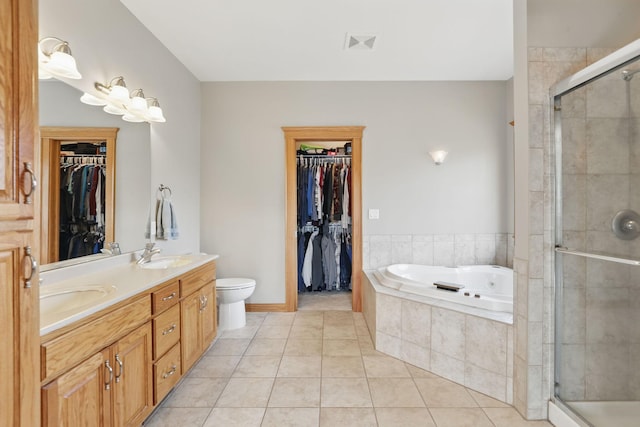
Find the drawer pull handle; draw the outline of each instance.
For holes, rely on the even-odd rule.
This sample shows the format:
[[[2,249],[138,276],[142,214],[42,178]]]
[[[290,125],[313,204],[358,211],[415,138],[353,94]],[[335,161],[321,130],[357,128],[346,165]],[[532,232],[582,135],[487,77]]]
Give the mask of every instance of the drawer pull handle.
[[[123,374],[123,372],[124,368],[123,363],[119,356],[119,354],[116,354],[115,359],[119,366],[119,372],[115,377],[115,382],[118,383],[120,382],[120,379]]]
[[[177,326],[175,323],[171,325],[171,327],[162,331],[162,336],[167,335],[175,331],[175,330]]]
[[[170,371],[163,374],[162,377],[164,379],[166,379],[171,376],[175,374],[177,369],[177,367],[174,363],[172,366]]]
[[[105,366],[109,373],[108,381],[106,382],[105,383],[105,390],[110,390],[113,377],[113,369],[110,365],[109,360],[106,360],[105,362]]]
[[[176,292],[172,292],[171,294],[167,296],[162,298],[161,300],[163,301],[167,301],[172,299],[176,296]]]

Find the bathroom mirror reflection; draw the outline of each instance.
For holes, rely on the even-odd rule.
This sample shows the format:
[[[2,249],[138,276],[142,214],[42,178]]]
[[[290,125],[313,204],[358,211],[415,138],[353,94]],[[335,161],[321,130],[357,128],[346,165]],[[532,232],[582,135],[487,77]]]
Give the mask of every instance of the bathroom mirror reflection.
[[[39,121],[41,127],[98,128],[106,128],[117,129],[115,160],[113,164],[113,196],[108,209],[113,209],[113,230],[104,233],[104,242],[115,241],[120,242],[120,247],[123,252],[132,251],[144,247],[145,239],[144,234],[149,210],[151,161],[150,128],[148,123],[129,123],[122,120],[119,116],[109,115],[100,108],[86,105],[79,101],[82,92],[58,80],[40,80],[39,91]],[[43,208],[40,228],[50,236],[59,232],[50,227],[49,205]],[[58,265],[45,264],[68,258],[68,255],[56,257],[55,251],[48,251],[43,246],[44,271]],[[73,257],[73,263],[95,260],[96,255]],[[43,155],[42,163],[52,164],[50,158],[44,158],[47,154],[45,147],[40,147]],[[42,186],[41,194],[51,194],[52,189]],[[75,141],[79,143],[91,143],[100,145],[100,141]],[[43,203],[48,202],[48,198],[43,198]],[[74,253],[84,255],[80,250]],[[59,265],[69,265],[68,261]],[[56,246],[55,239],[52,245]]]

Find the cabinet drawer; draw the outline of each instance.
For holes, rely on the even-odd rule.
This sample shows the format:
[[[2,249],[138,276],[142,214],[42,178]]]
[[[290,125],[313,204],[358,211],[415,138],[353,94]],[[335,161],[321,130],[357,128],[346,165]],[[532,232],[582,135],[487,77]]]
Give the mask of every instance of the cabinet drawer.
[[[179,281],[177,280],[172,282],[158,291],[152,293],[152,310],[153,314],[157,314],[170,307],[177,303],[179,298]]]
[[[42,367],[41,380],[54,376],[75,365],[89,356],[111,344],[131,330],[148,321],[150,314],[150,302],[148,295],[81,326],[53,340],[41,345],[41,353]]]
[[[154,404],[158,404],[175,385],[181,377],[180,346],[178,343],[166,354],[154,364]]]
[[[162,355],[179,341],[181,330],[179,305],[174,305],[174,306],[157,317],[153,320],[154,342],[154,360]]]
[[[206,284],[214,280],[215,280],[215,262],[211,262],[203,266],[184,276],[180,281],[180,296],[185,297],[196,291]]]

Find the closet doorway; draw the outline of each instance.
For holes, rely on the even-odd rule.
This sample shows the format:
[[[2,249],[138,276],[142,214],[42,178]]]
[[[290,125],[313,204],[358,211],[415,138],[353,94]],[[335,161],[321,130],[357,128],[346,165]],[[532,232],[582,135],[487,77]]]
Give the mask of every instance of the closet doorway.
[[[114,241],[115,227],[115,147],[118,128],[62,127],[40,127],[41,149],[41,168],[42,184],[40,192],[42,210],[41,223],[41,263],[45,264],[98,252],[103,243]],[[86,208],[104,212],[96,221],[96,214],[89,218],[90,210],[81,215],[76,201],[61,200],[64,194],[61,190],[63,168],[69,164],[99,168],[101,172],[100,178],[95,176],[100,189],[98,206],[85,201]],[[80,236],[69,236],[72,231],[77,234],[86,233],[82,247],[76,245],[76,250],[69,251],[71,238]],[[65,213],[65,209],[61,210],[61,205],[72,211],[72,216],[79,216],[72,221]],[[86,192],[94,196],[95,192]]]
[[[352,310],[356,312],[362,311],[361,281],[362,265],[362,193],[361,189],[362,137],[364,126],[340,126],[336,127],[282,127],[285,137],[286,175],[286,196],[285,275],[286,283],[285,306],[286,311],[296,311],[298,306],[298,267],[297,212],[298,201],[297,188],[297,163],[296,154],[300,143],[327,142],[334,142],[342,144],[347,142],[351,144],[351,191],[350,195],[351,207],[351,237],[352,245],[351,268],[351,302]]]

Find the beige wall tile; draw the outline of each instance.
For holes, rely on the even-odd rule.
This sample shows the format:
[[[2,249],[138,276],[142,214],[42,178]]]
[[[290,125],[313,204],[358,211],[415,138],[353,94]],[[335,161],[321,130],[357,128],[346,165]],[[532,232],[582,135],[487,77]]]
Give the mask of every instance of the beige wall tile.
[[[448,310],[432,307],[432,322],[431,345],[432,350],[441,354],[453,357],[460,360],[464,360],[465,356],[465,316],[466,315]]]
[[[388,335],[400,338],[402,325],[401,320],[401,312],[402,300],[398,298],[382,294],[378,294],[376,297],[376,328],[377,332],[382,332]]]
[[[431,353],[430,370],[434,373],[443,377],[461,384],[464,384],[464,361],[437,352],[432,349]]]
[[[468,315],[466,318],[466,355],[465,360],[470,363],[506,377],[507,347],[507,325],[478,317]]]
[[[506,389],[507,377],[469,363],[465,363],[465,378],[464,385],[472,389],[480,392],[502,401],[506,401]]]
[[[431,335],[431,309],[429,305],[407,300],[401,301],[401,337],[403,341],[407,341],[425,348],[430,347]]]

